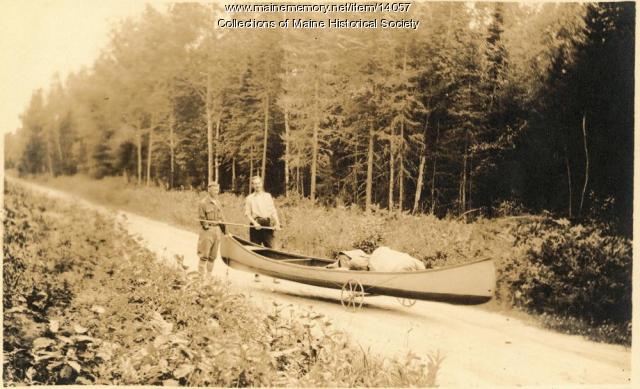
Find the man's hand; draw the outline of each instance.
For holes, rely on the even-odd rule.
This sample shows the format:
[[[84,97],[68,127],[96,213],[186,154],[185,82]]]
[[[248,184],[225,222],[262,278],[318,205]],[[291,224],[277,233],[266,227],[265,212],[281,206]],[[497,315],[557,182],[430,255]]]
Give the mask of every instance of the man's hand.
[[[261,225],[256,221],[253,221],[252,224],[256,230],[260,230],[261,229]]]

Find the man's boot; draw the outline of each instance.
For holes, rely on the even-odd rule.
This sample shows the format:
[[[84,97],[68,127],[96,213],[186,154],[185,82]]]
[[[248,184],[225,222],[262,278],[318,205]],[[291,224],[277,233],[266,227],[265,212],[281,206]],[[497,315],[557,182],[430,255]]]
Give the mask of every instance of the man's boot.
[[[200,258],[200,260],[198,266],[198,272],[200,276],[204,276],[206,271],[207,262],[208,262],[206,258]]]

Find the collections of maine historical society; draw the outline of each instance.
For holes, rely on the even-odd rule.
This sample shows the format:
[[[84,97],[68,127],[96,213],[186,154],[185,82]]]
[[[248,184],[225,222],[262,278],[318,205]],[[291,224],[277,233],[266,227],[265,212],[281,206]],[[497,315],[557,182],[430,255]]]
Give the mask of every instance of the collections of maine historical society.
[[[393,2],[395,3],[343,3],[321,4],[310,3],[298,4],[257,3],[243,4],[228,4],[224,6],[225,12],[234,14],[233,18],[221,18],[217,20],[217,27],[225,29],[269,29],[282,28],[305,29],[374,29],[378,28],[387,29],[410,29],[415,30],[421,25],[419,20],[408,18],[390,18],[386,15],[408,13],[412,3]],[[298,14],[303,13],[315,14],[350,13],[352,17],[354,13],[385,13],[385,18],[343,18],[339,17],[323,19],[313,18],[287,18],[280,20],[265,20],[254,17],[262,13],[273,13],[273,12]],[[245,17],[241,14],[251,14],[251,17]]]

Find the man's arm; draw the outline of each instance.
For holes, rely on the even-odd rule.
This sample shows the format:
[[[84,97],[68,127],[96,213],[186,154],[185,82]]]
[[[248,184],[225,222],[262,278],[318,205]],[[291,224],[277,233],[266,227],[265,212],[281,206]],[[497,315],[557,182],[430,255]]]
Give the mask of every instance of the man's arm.
[[[219,200],[216,200],[214,204],[217,208],[219,213],[219,221],[224,222],[218,224],[222,233],[226,235],[226,225],[223,223],[226,222],[226,219]]]
[[[207,230],[209,227],[208,223],[205,221],[204,221],[206,218],[206,214],[204,206],[202,203],[199,203],[198,210],[198,218],[200,219],[200,223],[203,229]]]
[[[250,224],[255,227],[259,229],[260,227],[259,223],[253,218],[251,210],[251,200],[249,196],[245,199],[245,215],[249,221]]]
[[[224,222],[226,222],[226,218],[223,211],[221,206],[218,200],[217,204],[216,204],[220,213],[220,220]]]

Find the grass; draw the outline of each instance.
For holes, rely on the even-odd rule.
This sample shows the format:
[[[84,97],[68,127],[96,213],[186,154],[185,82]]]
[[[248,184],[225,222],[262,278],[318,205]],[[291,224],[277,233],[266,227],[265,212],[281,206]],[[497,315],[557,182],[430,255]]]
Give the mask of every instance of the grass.
[[[429,267],[464,262],[486,256],[497,256],[495,245],[501,249],[509,245],[509,237],[496,235],[496,226],[502,227],[499,222],[482,222],[470,224],[454,220],[441,220],[432,216],[390,215],[384,211],[375,212],[369,216],[358,210],[344,207],[328,208],[315,205],[305,199],[293,199],[277,198],[276,203],[284,229],[277,234],[283,248],[311,255],[330,257],[338,251],[351,248],[384,245],[407,253],[426,262]],[[104,205],[133,212],[185,228],[192,231],[198,231],[197,214],[197,203],[206,193],[193,191],[169,191],[156,187],[140,187],[127,183],[119,177],[110,177],[97,181],[81,176],[63,176],[55,178],[39,178],[38,182],[54,188],[70,192]],[[227,219],[232,222],[245,223],[243,198],[222,192],[220,199]],[[247,237],[248,232],[245,227],[230,227],[234,234]]]

